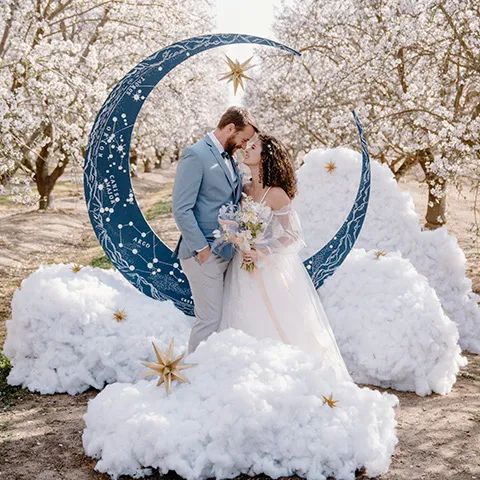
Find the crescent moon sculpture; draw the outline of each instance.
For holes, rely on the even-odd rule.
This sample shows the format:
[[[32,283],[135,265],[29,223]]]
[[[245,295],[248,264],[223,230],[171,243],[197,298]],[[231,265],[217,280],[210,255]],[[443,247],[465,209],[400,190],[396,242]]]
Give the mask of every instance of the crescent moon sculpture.
[[[362,126],[358,117],[353,110],[352,112],[358,132],[360,140],[362,158],[361,177],[354,203],[345,221],[333,237],[323,248],[308,259],[303,262],[309,273],[317,290],[329,276],[333,275],[334,271],[341,265],[351,250],[359,235],[366,215],[369,200],[371,179],[370,162],[367,145]]]
[[[172,257],[172,251],[152,230],[137,204],[131,183],[129,157],[130,144],[135,121],[146,98],[164,76],[185,60],[203,51],[220,46],[243,43],[263,45],[273,47],[292,55],[301,54],[288,46],[264,38],[241,34],[213,34],[195,37],[175,43],[155,53],[141,62],[126,75],[113,89],[98,113],[90,134],[84,165],[84,190],[88,213],[95,233],[105,253],[117,270],[134,286],[146,295],[159,300],[172,300],[176,307],[188,315],[194,316],[193,301],[189,285],[177,259]],[[362,177],[356,200],[345,223],[329,243],[304,263],[317,289],[345,259],[359,234],[367,208],[370,183],[369,156],[359,120],[354,113],[362,144]]]

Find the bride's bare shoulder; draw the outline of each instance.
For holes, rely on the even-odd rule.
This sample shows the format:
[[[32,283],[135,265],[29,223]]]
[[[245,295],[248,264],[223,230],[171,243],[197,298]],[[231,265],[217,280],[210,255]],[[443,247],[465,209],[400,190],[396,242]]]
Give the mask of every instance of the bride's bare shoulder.
[[[275,211],[283,208],[290,204],[290,199],[285,191],[280,187],[275,186],[270,189],[267,196],[267,204]]]

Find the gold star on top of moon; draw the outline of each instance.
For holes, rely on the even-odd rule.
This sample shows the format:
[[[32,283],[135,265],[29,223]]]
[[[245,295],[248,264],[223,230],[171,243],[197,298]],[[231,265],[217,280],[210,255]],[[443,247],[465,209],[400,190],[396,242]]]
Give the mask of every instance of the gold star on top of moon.
[[[159,375],[159,379],[157,385],[158,386],[164,383],[167,394],[170,393],[172,382],[176,381],[180,383],[189,383],[188,379],[182,376],[179,372],[184,369],[197,365],[198,364],[180,364],[186,352],[175,358],[173,358],[174,346],[174,339],[172,336],[167,352],[163,352],[152,342],[153,347],[157,358],[157,362],[141,362],[151,370],[151,372],[147,372],[145,376]]]
[[[231,70],[219,79],[222,80],[228,79],[228,83],[233,82],[235,96],[239,85],[244,91],[244,86],[243,79],[253,80],[244,73],[255,65],[249,65],[253,57],[251,57],[247,60],[241,63],[237,59],[233,60],[226,55],[226,62],[230,69]]]

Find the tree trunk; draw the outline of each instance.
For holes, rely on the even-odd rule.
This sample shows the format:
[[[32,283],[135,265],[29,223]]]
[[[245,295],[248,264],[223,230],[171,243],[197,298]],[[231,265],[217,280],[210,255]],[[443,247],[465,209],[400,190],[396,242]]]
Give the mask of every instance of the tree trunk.
[[[39,156],[36,161],[36,170],[34,178],[40,196],[39,201],[39,210],[45,210],[53,206],[53,199],[52,192],[57,178],[53,178],[53,174],[49,175],[48,172],[48,153],[43,152],[42,158]]]
[[[164,150],[160,150],[159,148],[155,148],[155,155],[156,157],[154,167],[156,169],[161,169],[162,167],[162,162],[164,154]]]
[[[138,164],[138,155],[135,149],[134,148],[131,152],[130,157],[130,173],[131,177],[136,177],[138,176],[137,172]]]
[[[50,138],[50,141],[42,147],[36,159],[35,166],[35,172],[34,179],[40,196],[39,203],[39,210],[45,210],[53,205],[53,199],[52,192],[57,180],[64,172],[68,162],[68,158],[61,148],[61,150],[64,155],[63,161],[59,162],[50,175],[48,172],[48,159],[53,139],[53,128],[51,124],[45,126],[44,135]]]
[[[152,163],[151,159],[145,159],[143,163],[144,163],[144,173],[151,173],[153,169],[152,164]]]
[[[40,196],[39,201],[39,210],[46,210],[53,205],[53,197],[51,193],[54,188],[48,180],[48,176],[44,176],[36,175],[37,183],[37,188],[39,192]]]
[[[396,180],[399,181],[399,179],[407,174],[416,164],[418,160],[418,154],[416,155],[410,155],[393,161],[389,166]],[[383,163],[385,162],[380,162]]]
[[[433,155],[430,149],[428,148],[417,152],[417,157],[420,165],[425,175],[429,191],[428,196],[427,210],[425,218],[425,228],[434,229],[441,227],[446,223],[446,180],[430,170],[430,166],[434,159]],[[440,193],[440,197],[435,195],[436,191]]]
[[[180,158],[181,152],[181,150],[179,146],[176,146],[174,151],[174,155],[172,161],[171,159],[171,163],[176,162],[178,162]]]

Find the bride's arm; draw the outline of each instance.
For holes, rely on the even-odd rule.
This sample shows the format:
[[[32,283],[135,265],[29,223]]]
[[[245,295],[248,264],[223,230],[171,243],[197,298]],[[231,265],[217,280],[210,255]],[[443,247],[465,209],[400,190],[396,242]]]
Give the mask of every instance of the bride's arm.
[[[269,199],[269,205],[272,209],[272,218],[262,238],[256,243],[254,252],[252,252],[252,260],[260,259],[266,255],[277,253],[296,253],[306,246],[299,218],[295,210],[292,208],[290,199],[283,190],[280,188],[274,192],[272,188],[272,195]]]
[[[300,251],[306,245],[304,239],[303,233],[298,215],[289,202],[289,204],[272,212],[273,217],[270,226],[254,248],[260,256],[276,253],[292,253]]]

